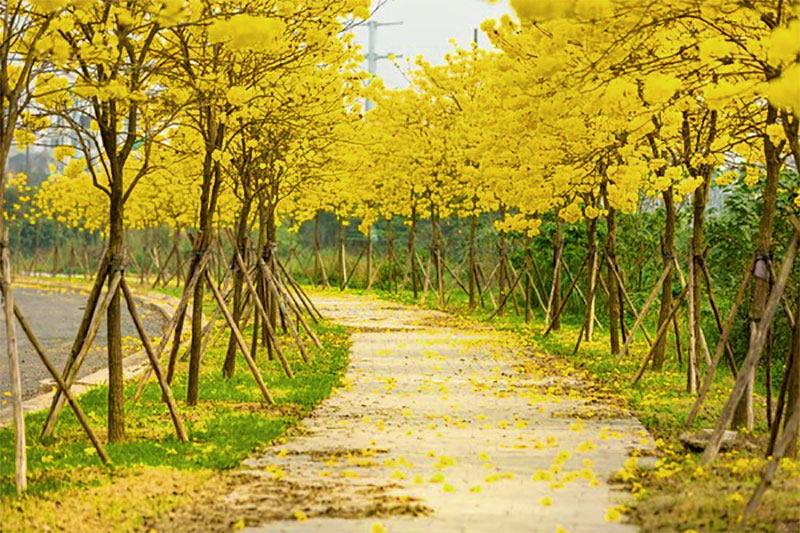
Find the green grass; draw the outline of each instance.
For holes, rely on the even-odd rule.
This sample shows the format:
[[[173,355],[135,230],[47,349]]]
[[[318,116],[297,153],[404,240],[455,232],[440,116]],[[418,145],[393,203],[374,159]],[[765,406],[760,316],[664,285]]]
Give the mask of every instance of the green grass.
[[[259,350],[257,361],[267,387],[275,398],[277,406],[263,406],[261,394],[241,355],[237,363],[236,376],[227,380],[222,377],[221,368],[224,360],[227,335],[205,355],[201,375],[200,404],[190,408],[182,401],[186,395],[186,363],[179,364],[173,389],[190,438],[189,442],[183,444],[177,439],[165,404],[160,401],[161,392],[155,380],[151,380],[138,404],[126,403],[126,442],[105,446],[114,463],[108,467],[103,466],[71,410],[67,407],[60,418],[53,439],[44,442],[39,435],[46,413],[39,412],[26,415],[28,447],[29,495],[43,495],[60,489],[93,486],[108,482],[109,473],[133,467],[167,467],[184,470],[220,470],[234,467],[249,454],[279,437],[329,394],[338,385],[346,367],[349,344],[346,328],[327,324],[315,326],[324,350],[318,350],[308,341],[311,363],[305,364],[293,344],[284,338],[283,345],[296,375],[294,379],[287,378],[276,361],[269,361],[265,350]],[[0,510],[14,498],[14,431],[9,427],[0,429]],[[82,396],[78,401],[98,435],[105,438],[107,410],[107,388],[101,385]],[[135,382],[126,386],[126,399],[133,395]],[[81,476],[65,474],[69,472],[81,472]]]

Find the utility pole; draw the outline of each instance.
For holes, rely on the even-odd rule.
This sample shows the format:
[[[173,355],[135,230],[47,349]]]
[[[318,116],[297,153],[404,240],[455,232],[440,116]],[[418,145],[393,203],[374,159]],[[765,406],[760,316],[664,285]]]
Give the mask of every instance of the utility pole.
[[[379,27],[388,26],[393,26],[402,25],[404,22],[393,22],[381,23],[370,19],[367,24],[369,30],[368,51],[366,57],[367,61],[368,71],[371,75],[375,75],[377,72],[377,63],[379,60],[388,59],[390,55],[379,55],[377,52],[377,31]],[[374,104],[371,100],[366,100],[366,112],[374,108]],[[403,57],[401,55],[396,57]]]

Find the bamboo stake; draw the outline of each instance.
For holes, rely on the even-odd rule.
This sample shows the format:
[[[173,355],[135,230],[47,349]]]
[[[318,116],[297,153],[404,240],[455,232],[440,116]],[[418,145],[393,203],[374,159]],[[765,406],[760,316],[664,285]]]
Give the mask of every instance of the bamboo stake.
[[[251,293],[255,304],[263,320],[264,326],[267,330],[277,354],[280,363],[286,374],[289,378],[294,378],[294,374],[290,365],[285,356],[281,347],[277,336],[272,326],[267,312],[258,296],[258,292],[254,285],[251,277],[245,264],[238,250],[235,249],[234,252],[236,260],[243,273],[243,278],[248,289]]]
[[[6,326],[6,343],[11,385],[15,441],[15,482],[17,492],[21,494],[27,489],[27,465],[25,424],[22,399],[22,389],[20,371],[20,365],[14,316],[14,299],[11,287],[11,273],[10,258],[8,250],[9,232],[6,228],[2,235],[0,245],[0,263],[2,263],[2,277],[0,284],[2,288]]]
[[[663,270],[661,275],[658,281],[651,291],[645,304],[636,319],[627,339],[615,361],[615,365],[618,365],[628,350],[633,340],[635,332],[638,330],[651,306],[657,297],[666,278],[670,270],[674,267],[669,263]],[[657,340],[653,342],[657,344]]]
[[[275,402],[265,385],[259,370],[249,351],[244,338],[243,338],[239,329],[235,323],[220,292],[208,270],[205,270],[205,277],[207,284],[211,290],[217,303],[231,330],[239,347],[243,354],[257,384],[268,405],[275,405]]]
[[[155,356],[160,359],[179,323],[183,322],[185,310],[192,295],[195,286],[199,281],[210,255],[206,252],[200,260],[196,268],[184,289],[182,297],[168,325],[167,329],[162,336],[161,342]],[[137,388],[131,400],[135,404],[139,400],[151,375],[152,369],[148,368],[142,375],[137,386]],[[179,342],[179,338],[172,342]]]
[[[176,431],[176,435],[181,442],[188,442],[188,437],[182,422],[172,391],[163,374],[157,357],[150,342],[135,305],[133,296],[123,276],[120,283],[128,309],[143,345],[145,351],[162,391],[163,396],[166,400],[171,418]]]
[[[700,392],[687,418],[686,427],[691,427],[705,399],[705,397],[713,381],[714,374],[725,345],[727,345],[729,337],[732,331],[738,311],[742,303],[747,288],[752,277],[752,263],[748,263],[748,267],[734,299],[734,302],[729,312],[725,323],[713,357],[711,366],[709,368]]]
[[[723,433],[730,423],[736,406],[743,394],[750,374],[756,367],[769,329],[789,278],[800,241],[800,228],[796,228],[785,254],[784,259],[779,275],[773,288],[770,292],[765,309],[745,358],[741,366],[732,392],[720,415],[718,422],[702,456],[702,463],[707,464],[714,460],[719,451]]]
[[[65,395],[79,422],[86,433],[104,464],[109,464],[111,460],[101,442],[92,429],[89,422],[75,397],[65,383],[61,375],[46,354],[34,334],[30,326],[16,305],[14,307],[14,313],[22,329],[37,354],[54,380]]]
[[[108,289],[88,330],[84,343],[76,357],[74,363],[69,370],[64,380],[67,387],[71,387],[76,379],[79,371],[99,330],[103,319],[114,296],[119,286],[122,275],[120,270],[113,275]],[[59,403],[54,403],[48,416],[48,420],[52,418],[53,428],[63,408],[64,402],[63,400]]]

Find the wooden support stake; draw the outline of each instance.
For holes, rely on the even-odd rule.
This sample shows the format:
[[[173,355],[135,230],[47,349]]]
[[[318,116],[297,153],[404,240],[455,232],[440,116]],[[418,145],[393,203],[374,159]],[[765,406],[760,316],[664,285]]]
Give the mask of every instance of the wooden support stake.
[[[206,265],[209,258],[208,252],[206,252],[198,263],[196,268],[191,277],[184,288],[183,294],[172,318],[169,322],[166,330],[162,336],[162,340],[156,353],[156,357],[160,359],[163,352],[170,341],[179,323],[184,321],[185,313],[188,303],[192,296],[195,285],[199,282]],[[137,386],[137,388],[131,400],[135,404],[139,400],[150,377],[152,372],[152,368],[148,368],[142,375]],[[174,342],[178,342],[177,338]]]
[[[218,305],[230,328],[239,347],[243,354],[257,384],[267,404],[275,406],[275,402],[265,385],[259,370],[251,355],[244,339],[231,314],[210,273],[206,269],[205,276],[207,284],[211,290]]]
[[[638,315],[630,331],[627,339],[615,361],[615,365],[618,365],[627,352],[636,332],[643,321],[650,307],[656,299],[669,272],[672,268],[672,264],[668,264],[664,269],[658,281],[652,290],[640,313]],[[657,340],[653,342],[657,344]]]
[[[104,248],[101,259],[89,297],[87,301],[79,328],[69,354],[62,376],[66,379],[77,356],[86,340],[87,333],[91,325],[94,314],[99,301],[108,272],[108,257],[107,248]],[[52,401],[51,407],[40,434],[42,438],[50,437],[55,427],[54,413],[60,412],[64,399],[59,388]]]
[[[769,294],[764,312],[740,369],[732,392],[721,412],[716,426],[702,455],[702,464],[706,465],[713,461],[719,451],[724,432],[730,423],[736,407],[746,388],[749,376],[757,365],[769,329],[787,284],[800,243],[800,228],[796,229],[786,250],[783,263],[775,284]]]
[[[6,228],[0,238],[0,261],[2,269],[0,283],[4,304],[4,310],[6,325],[6,342],[11,384],[12,401],[15,441],[15,481],[17,493],[23,493],[27,488],[27,466],[25,422],[24,418],[19,356],[14,317],[14,300],[11,288],[11,275],[10,256],[8,250],[9,232]]]
[[[577,275],[573,277],[569,289],[566,294],[561,300],[561,304],[549,321],[548,327],[546,329],[543,336],[547,337],[551,331],[558,317],[560,317],[567,304],[570,296],[577,285],[581,274],[590,256],[586,254],[577,272]],[[555,293],[551,292],[551,296]],[[584,301],[586,303],[585,298]]]
[[[724,330],[723,324],[721,318],[721,314],[715,300],[711,275],[704,260],[702,266],[704,277],[706,284],[707,294],[719,333],[722,334]],[[725,345],[725,353],[727,361],[733,377],[737,376],[738,372],[735,361],[735,356],[729,341],[727,341]],[[749,273],[752,267],[748,267],[748,271]]]
[[[153,349],[138,313],[133,296],[126,282],[124,276],[120,283],[129,312],[143,345],[144,349],[161,388],[163,396],[166,400],[171,418],[176,431],[176,435],[181,442],[188,442],[188,437],[181,418],[173,395],[170,387],[160,367],[158,358]]]
[[[669,328],[671,322],[680,306],[688,291],[688,286],[683,288],[681,293],[678,298],[674,300],[673,306],[671,307],[668,319],[663,321],[656,334],[656,338],[645,356],[642,360],[638,370],[632,381],[635,385],[642,377],[652,357],[656,347]]]
[[[111,460],[101,442],[92,429],[84,413],[70,389],[66,385],[61,375],[46,354],[34,334],[32,329],[16,305],[14,307],[14,313],[26,336],[37,354],[60,389],[65,395],[79,422],[92,443],[104,464],[110,464]]]
[[[267,312],[263,305],[247,268],[238,250],[234,249],[235,258],[239,266],[243,273],[243,276],[246,286],[251,293],[255,304],[262,318],[264,326],[267,330],[279,359],[281,365],[289,378],[294,378],[294,374],[292,369],[282,350],[277,336],[272,326]]]
[[[503,308],[508,300],[509,297],[513,297],[514,290],[518,284],[524,271],[522,269],[517,275],[509,291],[505,294],[503,299],[500,303],[497,309],[490,315],[489,320],[495,317]]]
[[[741,524],[745,524],[747,518],[758,506],[762,497],[766,490],[771,484],[780,465],[780,461],[783,457],[796,435],[800,422],[800,394],[798,396],[793,415],[786,423],[784,431],[776,446],[771,459],[764,471],[759,485],[754,492],[743,513]]]
[[[638,312],[627,291],[618,268],[618,265],[606,254],[606,259],[618,283],[622,293],[632,312],[638,317]],[[645,327],[642,325],[642,331],[649,345],[653,344]]]
[[[283,273],[292,289],[293,289],[315,323],[319,320],[324,320],[322,315],[313,303],[313,302],[305,293],[291,276],[290,277],[280,260],[276,258],[276,262]]]
[[[281,296],[277,282],[264,261],[263,258],[257,255],[258,265],[268,290],[272,297],[276,302],[280,310],[285,316],[289,316],[286,305]],[[304,362],[309,363],[310,359],[304,344],[295,325],[291,320],[287,320],[286,324],[300,351]]]
[[[119,286],[122,277],[122,273],[118,271],[113,275],[108,289],[92,321],[83,344],[80,351],[77,355],[64,380],[66,387],[71,388],[97,334],[111,302]],[[54,402],[48,415],[48,420],[52,419],[53,428],[63,408],[64,403],[63,400],[58,403]]]

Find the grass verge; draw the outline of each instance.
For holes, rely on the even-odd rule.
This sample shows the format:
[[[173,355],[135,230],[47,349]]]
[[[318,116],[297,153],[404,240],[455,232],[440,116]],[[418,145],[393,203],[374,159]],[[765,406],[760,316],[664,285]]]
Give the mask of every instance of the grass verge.
[[[147,520],[179,504],[220,471],[235,467],[244,458],[278,438],[305,416],[339,384],[347,365],[349,343],[347,329],[335,325],[321,324],[314,327],[324,347],[319,351],[309,342],[310,363],[304,363],[297,349],[288,338],[283,341],[284,350],[296,374],[293,380],[285,376],[277,361],[270,361],[263,349],[257,355],[257,362],[266,385],[276,400],[277,406],[265,406],[252,375],[240,354],[235,377],[225,380],[221,373],[228,337],[224,333],[205,355],[201,372],[200,403],[194,407],[185,406],[187,362],[178,364],[173,390],[190,437],[189,443],[181,443],[176,437],[158,385],[153,379],[136,405],[126,404],[126,442],[105,446],[114,463],[108,467],[103,465],[82,431],[74,414],[67,407],[59,420],[54,439],[43,441],[38,434],[47,413],[39,412],[26,415],[28,447],[29,490],[24,496],[17,496],[14,487],[14,437],[12,428],[0,428],[0,531],[127,531],[138,528]],[[107,414],[107,388],[101,385],[88,392],[78,400],[97,433],[104,437]],[[133,395],[135,383],[126,386],[126,398]]]

